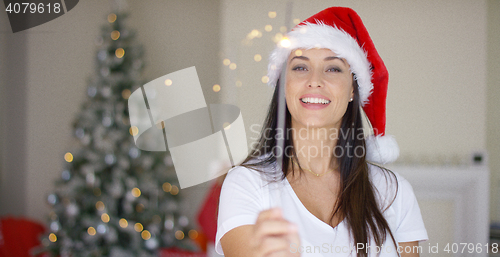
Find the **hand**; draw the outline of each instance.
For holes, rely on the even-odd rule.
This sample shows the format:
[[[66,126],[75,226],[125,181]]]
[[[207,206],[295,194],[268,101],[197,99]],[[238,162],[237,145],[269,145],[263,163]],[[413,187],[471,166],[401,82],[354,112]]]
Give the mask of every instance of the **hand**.
[[[300,240],[297,225],[284,219],[282,214],[282,210],[278,208],[273,208],[260,212],[253,230],[249,246],[252,248],[252,252],[256,253],[260,257],[300,257],[300,252],[293,253],[291,250],[291,245],[300,246]]]

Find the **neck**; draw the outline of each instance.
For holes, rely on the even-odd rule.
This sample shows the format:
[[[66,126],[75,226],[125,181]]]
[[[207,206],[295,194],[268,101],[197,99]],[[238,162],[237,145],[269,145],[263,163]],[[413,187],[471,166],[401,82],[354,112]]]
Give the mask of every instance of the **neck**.
[[[332,158],[334,155],[335,148],[338,140],[338,136],[340,125],[328,127],[315,127],[305,126],[298,124],[292,120],[292,133],[295,152],[302,168],[309,169],[318,174],[323,174],[334,168],[331,165]]]

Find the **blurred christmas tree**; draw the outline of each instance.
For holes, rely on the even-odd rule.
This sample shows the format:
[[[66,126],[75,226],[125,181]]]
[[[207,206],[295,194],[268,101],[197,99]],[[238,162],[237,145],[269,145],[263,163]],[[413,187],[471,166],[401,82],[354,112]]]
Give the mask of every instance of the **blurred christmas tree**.
[[[48,202],[53,208],[49,216],[49,234],[45,235],[42,241],[46,251],[55,256],[117,256],[121,257],[156,256],[159,249],[173,246],[194,250],[196,245],[189,239],[197,237],[197,231],[189,229],[189,219],[179,213],[179,189],[169,152],[150,152],[138,150],[134,143],[127,110],[127,100],[131,93],[145,83],[139,79],[143,66],[142,47],[133,45],[134,33],[125,27],[126,12],[109,13],[107,25],[102,27],[102,35],[95,41],[98,46],[96,75],[89,79],[87,92],[88,97],[74,123],[75,148],[64,155],[65,168],[54,192],[48,196]]]

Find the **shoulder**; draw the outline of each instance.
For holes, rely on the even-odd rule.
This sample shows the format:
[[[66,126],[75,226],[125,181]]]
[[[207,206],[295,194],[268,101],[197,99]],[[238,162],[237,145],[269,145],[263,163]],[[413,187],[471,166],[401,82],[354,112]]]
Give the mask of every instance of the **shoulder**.
[[[271,174],[269,170],[264,168],[257,170],[249,168],[242,166],[237,166],[229,170],[225,178],[222,186],[222,190],[232,188],[241,188],[250,191],[263,189],[267,185]]]
[[[226,178],[224,179],[224,183],[235,182],[241,181],[241,180],[258,182],[263,179],[261,179],[261,174],[256,170],[242,166],[235,166],[227,172]]]

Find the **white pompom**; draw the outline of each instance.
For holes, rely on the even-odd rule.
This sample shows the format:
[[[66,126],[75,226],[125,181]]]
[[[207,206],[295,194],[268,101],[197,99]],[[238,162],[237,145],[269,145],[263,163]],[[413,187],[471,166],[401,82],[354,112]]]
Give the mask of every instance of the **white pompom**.
[[[366,157],[367,161],[374,162],[380,164],[385,164],[393,162],[398,158],[399,154],[399,148],[397,143],[395,139],[392,135],[376,136],[371,135],[366,140],[367,150]]]

